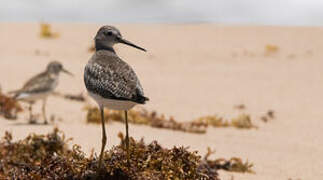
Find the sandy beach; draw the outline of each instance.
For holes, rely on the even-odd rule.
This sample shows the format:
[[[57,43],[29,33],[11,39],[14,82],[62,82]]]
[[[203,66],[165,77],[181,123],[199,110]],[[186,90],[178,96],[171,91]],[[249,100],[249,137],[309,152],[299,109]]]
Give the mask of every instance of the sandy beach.
[[[323,140],[321,136],[323,127],[323,82],[323,38],[322,40],[323,28],[311,27],[228,26],[205,24],[160,25],[156,24],[116,24],[125,38],[147,49],[147,54],[120,44],[116,46],[117,54],[134,68],[150,101],[144,107],[149,110],[154,110],[167,116],[172,116],[179,121],[188,121],[206,115],[217,115],[230,118],[242,113],[250,114],[253,122],[259,129],[243,130],[232,128],[209,128],[206,134],[193,134],[130,124],[130,135],[137,139],[144,138],[147,143],[156,140],[165,147],[177,145],[189,146],[191,150],[198,150],[201,155],[205,154],[208,146],[216,150],[214,157],[230,158],[236,156],[253,163],[255,174],[247,174],[220,172],[220,178],[224,180],[236,179],[247,180],[296,180],[319,179],[323,178],[323,153]],[[59,38],[45,39],[39,37],[40,27],[39,23],[0,23],[0,83],[3,93],[20,88],[31,76],[44,70],[49,61],[60,60],[66,68],[73,73],[75,77],[61,75],[57,91],[72,94],[85,93],[83,78],[83,69],[93,52],[87,51],[91,45],[99,24],[52,24],[52,30],[59,33]],[[92,149],[99,153],[101,138],[101,126],[93,124],[86,124],[85,103],[70,101],[57,97],[49,97],[47,109],[48,116],[54,115],[58,120],[49,125],[27,125],[28,111],[21,113],[17,121],[9,121],[0,116],[0,137],[7,131],[12,132],[15,139],[20,139],[31,133],[46,133],[52,131],[55,126],[64,131],[67,137],[74,138],[72,142],[81,145],[84,151],[90,153]],[[124,124],[115,122],[108,125],[108,148],[119,143],[118,132],[124,132]],[[275,119],[264,124],[259,118],[269,110],[275,111]],[[243,103],[247,108],[242,111],[233,107]],[[270,44],[279,48],[273,52],[265,48]],[[37,102],[34,112],[39,114],[41,102]]]

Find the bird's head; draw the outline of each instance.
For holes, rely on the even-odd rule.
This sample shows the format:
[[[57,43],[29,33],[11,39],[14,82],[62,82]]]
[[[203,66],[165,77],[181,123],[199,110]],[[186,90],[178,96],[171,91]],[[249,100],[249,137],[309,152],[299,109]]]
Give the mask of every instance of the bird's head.
[[[47,70],[49,73],[58,74],[61,72],[63,72],[69,75],[73,76],[73,74],[66,70],[60,62],[56,61],[54,61],[50,62],[47,66]]]
[[[104,49],[113,50],[113,46],[118,43],[122,43],[133,47],[139,49],[143,51],[147,51],[143,48],[138,46],[127,40],[123,38],[119,30],[116,28],[112,26],[102,26],[98,31],[95,37],[95,46],[96,50]]]

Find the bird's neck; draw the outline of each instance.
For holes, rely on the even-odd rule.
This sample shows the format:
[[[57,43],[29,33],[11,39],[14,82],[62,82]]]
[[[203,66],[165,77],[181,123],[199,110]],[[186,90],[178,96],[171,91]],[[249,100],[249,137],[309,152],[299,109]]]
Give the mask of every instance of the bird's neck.
[[[101,50],[105,50],[115,53],[115,51],[113,47],[107,46],[103,44],[99,43],[96,43],[95,46],[95,50],[97,51]]]

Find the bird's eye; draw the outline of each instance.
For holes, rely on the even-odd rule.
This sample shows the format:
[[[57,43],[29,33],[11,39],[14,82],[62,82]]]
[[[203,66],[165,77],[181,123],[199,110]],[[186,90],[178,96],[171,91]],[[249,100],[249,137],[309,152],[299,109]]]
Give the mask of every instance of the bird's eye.
[[[113,34],[111,31],[108,31],[104,33],[105,35],[110,36]]]

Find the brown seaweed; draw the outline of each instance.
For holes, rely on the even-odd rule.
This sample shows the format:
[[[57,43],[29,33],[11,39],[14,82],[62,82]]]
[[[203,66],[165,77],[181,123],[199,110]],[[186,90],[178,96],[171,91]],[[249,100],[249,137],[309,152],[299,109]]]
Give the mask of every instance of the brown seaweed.
[[[146,125],[157,128],[171,129],[174,130],[195,133],[206,133],[207,124],[200,122],[180,122],[176,121],[173,117],[167,118],[163,115],[159,115],[156,111],[149,112],[143,108],[139,108],[129,111],[128,115],[128,119],[129,123]],[[110,110],[106,109],[105,112],[105,120],[108,122],[114,121],[123,122],[124,120],[123,116],[123,112],[121,111]],[[88,110],[87,117],[87,123],[101,123],[101,120],[98,108],[94,107],[90,107],[86,109]]]
[[[55,128],[54,131],[46,135],[40,135],[32,134],[24,139],[13,142],[11,133],[6,132],[0,143],[0,178],[25,179],[144,179],[184,179],[219,180],[218,173],[219,170],[247,173],[254,173],[252,169],[253,165],[247,161],[243,162],[240,158],[233,157],[228,160],[221,158],[212,160],[208,157],[215,152],[208,148],[208,152],[203,158],[197,154],[197,151],[190,152],[188,148],[182,147],[174,147],[170,149],[164,148],[155,141],[146,145],[143,139],[137,141],[130,137],[130,159],[129,164],[126,160],[127,155],[125,145],[125,140],[123,134],[119,132],[120,145],[116,146],[105,152],[104,157],[104,168],[98,171],[98,159],[96,155],[92,154],[88,157],[82,151],[80,145],[74,145],[70,149],[67,144],[71,139],[66,139],[64,133]]]
[[[0,142],[0,177],[18,179],[99,179],[206,179],[218,180],[217,169],[213,169],[206,164],[201,164],[201,157],[195,152],[190,152],[187,148],[181,147],[174,147],[170,149],[163,148],[155,141],[146,145],[143,140],[137,141],[130,137],[130,152],[131,154],[129,164],[127,163],[123,135],[119,134],[121,141],[120,145],[116,146],[104,153],[104,168],[98,171],[98,158],[93,154],[88,157],[81,151],[81,147],[75,144],[71,150],[66,144],[67,140],[62,132],[56,129],[53,132],[46,135],[39,135],[33,134],[22,140],[15,142],[12,141],[12,135],[6,131],[5,137]]]
[[[7,119],[17,119],[17,115],[18,113],[23,111],[23,110],[19,103],[14,99],[10,97],[5,95],[0,91],[0,115],[1,115]]]

